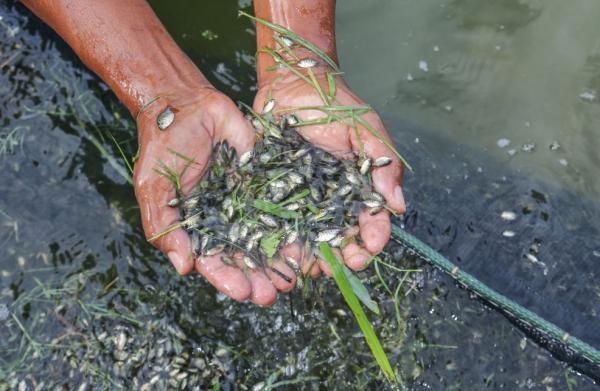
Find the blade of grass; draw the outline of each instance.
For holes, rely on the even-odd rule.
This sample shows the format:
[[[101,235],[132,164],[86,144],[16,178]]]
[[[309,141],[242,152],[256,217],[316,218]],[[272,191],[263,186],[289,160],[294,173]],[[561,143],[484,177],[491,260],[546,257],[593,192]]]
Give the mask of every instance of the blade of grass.
[[[376,302],[372,300],[369,294],[367,289],[359,278],[351,271],[344,265],[342,265],[343,271],[351,286],[358,299],[370,310],[377,315],[381,314],[380,313],[379,308]]]
[[[332,271],[334,279],[346,302],[352,311],[367,342],[376,360],[385,376],[390,383],[397,383],[398,379],[390,364],[386,354],[372,326],[362,308],[357,297],[352,289],[351,284],[346,277],[341,264],[332,251],[330,247],[327,243],[323,242],[319,244],[319,248],[325,260],[328,264]]]

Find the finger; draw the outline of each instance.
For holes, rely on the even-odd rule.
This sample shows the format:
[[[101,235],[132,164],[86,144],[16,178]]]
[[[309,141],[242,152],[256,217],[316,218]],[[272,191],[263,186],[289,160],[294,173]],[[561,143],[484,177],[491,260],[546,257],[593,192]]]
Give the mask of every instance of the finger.
[[[266,274],[270,279],[276,289],[282,292],[287,292],[294,288],[296,281],[296,276],[294,272],[285,262],[281,260],[276,260],[271,267],[266,269]],[[282,277],[285,276],[286,278]]]
[[[366,155],[374,161],[379,158],[387,157],[393,160],[388,165],[381,167],[373,167],[372,172],[372,177],[375,190],[384,196],[389,207],[398,213],[404,213],[406,209],[405,201],[402,190],[402,166],[399,159],[390,148],[387,147],[385,143],[367,129],[361,129],[359,140],[355,135],[351,135],[352,142],[356,152],[363,148]],[[378,131],[379,135],[385,139],[387,143],[392,144],[392,142],[384,128],[380,118],[374,113],[363,117]]]
[[[243,301],[248,299],[252,292],[252,285],[248,279],[240,269],[234,266],[230,266],[223,263],[221,259],[221,254],[209,257],[200,257],[196,263],[196,270],[202,275],[218,290],[236,301]]]
[[[277,291],[270,279],[266,276],[264,272],[257,270],[253,270],[248,273],[250,282],[252,286],[252,291],[250,295],[250,300],[257,305],[265,306],[269,306],[273,304],[277,297]]]
[[[314,256],[309,257],[309,254],[305,254],[305,248],[298,243],[294,243],[286,246],[281,250],[282,257],[291,257],[300,264],[301,271],[304,276],[310,275],[312,279],[315,278],[319,275],[320,271],[319,265]]]
[[[224,121],[217,126],[222,139],[227,139],[230,145],[234,147],[239,155],[249,150],[253,149],[256,135],[253,127],[243,114],[231,100],[230,102],[231,108],[228,112],[228,115],[224,117]]]
[[[318,260],[320,269],[321,269],[326,276],[331,277],[333,276],[333,273],[327,261],[319,257]],[[343,259],[342,253],[340,249],[334,248],[333,247],[332,251],[337,258],[338,260],[342,261]]]
[[[365,249],[374,255],[380,253],[389,240],[391,233],[391,225],[389,212],[387,210],[383,210],[374,215],[370,215],[369,210],[364,210],[359,216],[359,222],[360,236],[364,243]]]
[[[169,193],[151,189],[155,186],[146,186],[146,184],[141,184],[135,188],[136,197],[140,206],[142,222],[146,238],[149,240],[163,232],[178,221],[179,217],[176,210],[167,206]],[[152,240],[151,243],[168,256],[178,273],[183,275],[189,273],[194,267],[194,262],[191,253],[191,242],[187,233],[181,229],[178,229]]]
[[[371,254],[366,250],[355,243],[349,243],[342,251],[345,264],[352,270],[357,271],[364,270],[367,265],[370,258],[371,258]]]

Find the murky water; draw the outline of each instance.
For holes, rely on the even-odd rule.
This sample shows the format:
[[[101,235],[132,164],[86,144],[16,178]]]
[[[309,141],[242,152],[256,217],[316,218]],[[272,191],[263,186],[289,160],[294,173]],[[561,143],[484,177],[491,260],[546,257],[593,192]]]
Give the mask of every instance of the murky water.
[[[286,388],[327,389],[381,389],[383,380],[332,282],[320,284],[309,298],[283,296],[271,310],[228,301],[197,277],[177,277],[164,258],[144,242],[134,198],[108,129],[130,155],[135,152],[135,129],[113,95],[75,59],[67,47],[23,8],[0,4],[0,165],[0,306],[0,350],[0,388],[63,386],[75,390],[84,382],[100,388],[138,387],[160,374],[156,388],[178,375],[176,358],[200,388],[244,389],[260,382]],[[599,348],[598,326],[600,241],[597,169],[600,118],[598,101],[600,36],[594,19],[599,7],[595,1],[578,1],[578,8],[561,1],[343,1],[337,6],[340,56],[350,84],[381,112],[397,143],[416,169],[405,178],[409,211],[402,224],[483,281]],[[399,323],[393,301],[371,269],[362,274],[382,307],[381,317],[371,316],[394,366],[410,389],[592,389],[592,380],[573,371],[530,340],[502,316],[482,304],[438,272],[407,257],[396,258],[399,267],[421,267],[424,272],[405,275],[382,269],[386,283],[394,290],[399,283]],[[173,35],[217,87],[239,100],[252,100],[254,39],[252,24],[235,16],[248,2],[151,1]],[[502,211],[517,213],[514,222],[501,219]],[[504,149],[496,145],[501,138],[511,141]],[[533,143],[536,148],[525,153],[521,146]],[[555,141],[561,146],[555,150],[548,148]]]

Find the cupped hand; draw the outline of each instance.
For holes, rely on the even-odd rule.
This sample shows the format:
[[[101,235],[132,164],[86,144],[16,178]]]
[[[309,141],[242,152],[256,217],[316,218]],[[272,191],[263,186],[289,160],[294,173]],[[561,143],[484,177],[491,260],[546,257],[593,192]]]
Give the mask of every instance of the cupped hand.
[[[140,148],[139,160],[135,163],[134,178],[135,194],[140,206],[145,235],[148,240],[179,221],[179,210],[168,206],[168,201],[176,197],[175,187],[171,181],[159,173],[161,168],[168,167],[178,173],[183,173],[180,179],[181,191],[187,195],[201,178],[210,160],[213,144],[226,139],[240,154],[251,149],[254,143],[255,133],[242,113],[230,99],[214,89],[209,87],[189,94],[161,98],[144,109],[137,120]],[[295,280],[293,271],[283,263],[277,265],[278,270],[290,277],[292,281],[286,281],[279,276],[259,271],[245,271],[241,268],[227,265],[220,260],[222,254],[194,259],[188,234],[181,228],[151,241],[155,246],[165,253],[180,274],[187,274],[195,269],[220,291],[238,301],[250,300],[260,305],[270,305],[275,301],[278,289],[284,292],[294,287]],[[174,122],[164,130],[160,130],[157,123],[157,116],[169,106],[175,113]],[[192,165],[183,156],[193,159]]]
[[[397,213],[404,213],[405,207],[401,184],[403,170],[400,160],[380,139],[363,126],[353,127],[351,123],[346,121],[298,127],[298,132],[309,142],[341,158],[357,159],[362,150],[366,156],[374,159],[384,156],[392,158],[392,163],[387,166],[373,169],[372,177],[375,190],[384,196],[388,207]],[[318,110],[290,110],[295,108],[324,106],[323,100],[315,88],[291,72],[282,75],[280,71],[278,76],[262,83],[254,101],[254,109],[259,113],[268,99],[275,99],[274,115],[293,112],[300,121],[310,121],[325,117],[324,111]],[[390,214],[386,209],[372,216],[364,210],[359,217],[359,230],[362,243],[352,241],[336,254],[343,258],[347,266],[354,270],[363,270],[371,258],[382,250],[390,238],[391,230]],[[324,259],[308,259],[302,252],[300,243],[284,249],[285,255],[301,260],[305,274],[308,270],[314,278],[321,270],[328,275],[332,274]],[[340,76],[336,76],[336,101],[343,106],[365,105],[348,87]],[[379,116],[373,110],[362,115],[363,119],[391,144],[392,143]],[[328,92],[328,85],[325,69],[315,69],[314,71],[323,91]],[[356,234],[356,229],[349,229],[347,235]]]

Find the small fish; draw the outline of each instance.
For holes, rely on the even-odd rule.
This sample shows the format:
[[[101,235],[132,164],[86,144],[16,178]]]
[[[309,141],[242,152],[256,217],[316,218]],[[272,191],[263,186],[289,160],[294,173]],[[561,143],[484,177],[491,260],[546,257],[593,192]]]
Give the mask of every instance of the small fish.
[[[244,240],[247,236],[249,232],[249,228],[248,225],[243,224],[245,225],[241,226],[239,233],[239,239],[240,239]]]
[[[345,175],[347,180],[354,185],[361,185],[362,183],[362,182],[358,176],[353,172],[346,172],[346,174]]]
[[[251,236],[249,240],[252,241],[257,241],[263,237],[264,233],[261,231],[257,231]]]
[[[338,249],[342,245],[344,238],[342,235],[338,235],[333,239],[329,241],[329,244],[333,247],[338,247]]]
[[[266,114],[272,111],[275,105],[275,100],[273,99],[268,99],[265,103],[263,107],[262,114]]]
[[[303,184],[304,182],[304,178],[301,174],[294,172],[290,172],[288,175],[289,180],[293,183],[296,184]]]
[[[298,118],[294,115],[292,114],[285,117],[285,123],[289,126],[294,126],[298,124],[299,122]]]
[[[202,239],[197,231],[193,231],[191,235],[191,239],[192,249],[195,256],[201,255],[202,249],[201,247]]]
[[[353,186],[351,185],[344,185],[346,186],[342,186],[338,191],[337,194],[342,197],[347,195],[353,190]]]
[[[292,160],[293,158],[294,160],[302,157],[306,155],[310,150],[309,148],[298,149],[292,156]]]
[[[168,107],[158,115],[157,120],[157,124],[160,130],[165,130],[173,123],[175,118],[175,114],[173,111],[171,107]]]
[[[293,243],[296,242],[299,236],[299,235],[298,231],[294,230],[291,230],[287,235],[285,239],[285,243],[288,245]]]
[[[286,188],[288,185],[285,181],[281,180],[277,180],[270,183],[270,187],[275,189],[279,189]]]
[[[359,165],[359,171],[362,175],[366,175],[369,171],[371,167],[372,163],[371,159],[364,159]]]
[[[299,209],[300,209],[301,205],[299,203],[295,202],[290,204],[289,204],[284,207],[286,210],[291,211],[295,211]]]
[[[235,222],[237,223],[232,224],[230,229],[228,233],[228,239],[233,243],[237,242],[238,238],[239,240],[240,232],[240,227],[239,223]]]
[[[220,244],[206,251],[205,255],[208,256],[212,256],[217,254],[223,251],[225,247],[223,244]]]
[[[259,161],[264,164],[268,163],[271,159],[273,156],[271,153],[267,152],[265,152],[259,156]]]
[[[376,200],[368,199],[367,200],[363,200],[364,205],[370,208],[376,208],[381,207],[383,206],[381,202]]]
[[[341,230],[337,229],[328,229],[323,231],[319,232],[315,239],[316,242],[328,242],[335,238]]]
[[[259,214],[259,219],[261,222],[269,227],[273,228],[277,228],[278,227],[278,223],[277,222],[274,218],[270,216],[265,214],[261,214],[260,216]]]
[[[180,199],[178,198],[174,198],[170,200],[169,200],[167,204],[170,207],[177,207],[180,203]]]
[[[287,47],[291,47],[294,45],[294,41],[290,38],[287,36],[282,36],[280,37],[283,44]]]
[[[295,273],[299,273],[301,269],[300,270],[300,265],[296,259],[292,257],[288,256],[286,256],[285,259],[286,263],[292,268]]]
[[[257,267],[256,263],[250,257],[246,256],[244,256],[243,259],[244,264],[250,269],[256,269]]]
[[[376,192],[372,192],[368,194],[367,198],[370,199],[378,201],[382,203],[385,201],[384,197],[380,194]]]
[[[222,255],[221,260],[225,265],[232,266],[236,266],[236,261],[231,258],[227,256],[223,256]]]
[[[257,243],[257,240],[251,240],[251,239],[247,241],[245,248],[247,252],[251,252],[253,250]]]
[[[374,215],[378,214],[383,208],[383,206],[376,206],[378,207],[374,207],[369,211],[369,215],[373,216]]]
[[[383,167],[389,165],[392,161],[391,157],[383,156],[376,159],[373,164],[376,167]]]
[[[501,218],[508,221],[512,221],[516,219],[517,217],[516,213],[515,213],[511,211],[503,211],[501,214]]]
[[[310,190],[311,197],[314,201],[319,202],[323,199],[323,196],[321,192],[317,186],[313,185],[311,185],[309,190]]]
[[[311,68],[317,65],[317,61],[311,58],[305,58],[298,61],[296,65],[301,68]]]
[[[253,151],[251,150],[242,154],[239,159],[239,166],[242,167],[249,163],[252,160],[253,156]]]

